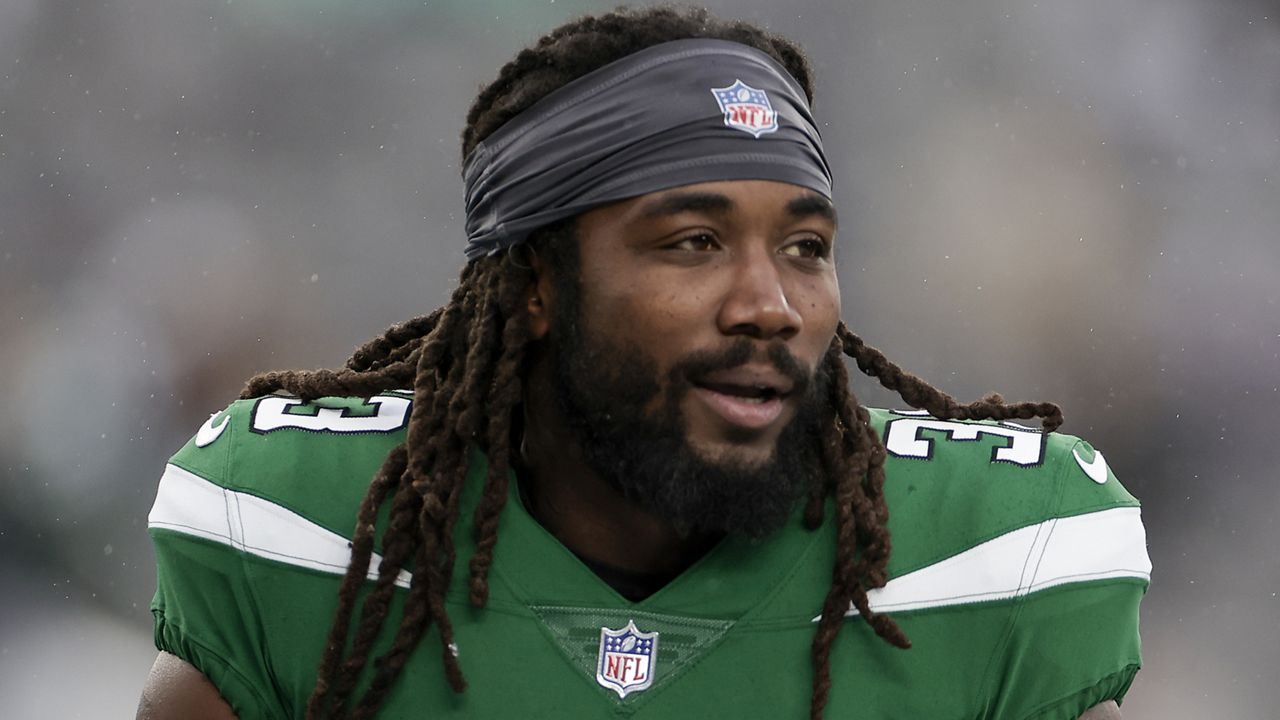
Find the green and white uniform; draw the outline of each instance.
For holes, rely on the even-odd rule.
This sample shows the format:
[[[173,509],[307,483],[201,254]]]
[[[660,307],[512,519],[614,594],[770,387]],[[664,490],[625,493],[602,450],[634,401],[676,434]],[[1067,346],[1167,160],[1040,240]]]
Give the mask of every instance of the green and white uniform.
[[[888,646],[852,614],[833,649],[829,718],[1025,719],[1074,717],[1103,700],[1123,697],[1139,666],[1138,607],[1151,573],[1138,504],[1110,474],[1101,455],[1083,441],[1012,424],[943,422],[917,413],[872,412],[889,452],[886,487],[894,542],[888,586],[870,593],[873,608],[891,613],[915,645],[907,652]],[[448,605],[469,690],[456,695],[446,686],[438,634],[430,630],[383,706],[382,716],[448,718],[807,718],[813,676],[810,649],[835,558],[833,522],[807,532],[798,519],[762,542],[728,538],[659,592],[636,604],[621,598],[526,513],[512,483],[489,581],[491,596],[486,609],[467,604],[465,572],[474,544],[470,527],[459,527],[457,567]],[[302,717],[334,611],[357,507],[385,454],[404,437],[411,396],[391,392],[372,399],[324,399],[308,405],[280,396],[238,402],[212,418],[167,466],[150,519],[159,570],[154,608],[156,645],[203,670],[242,718]],[[470,519],[483,471],[483,458],[476,456],[461,516]],[[388,647],[405,592],[400,590],[379,646]]]

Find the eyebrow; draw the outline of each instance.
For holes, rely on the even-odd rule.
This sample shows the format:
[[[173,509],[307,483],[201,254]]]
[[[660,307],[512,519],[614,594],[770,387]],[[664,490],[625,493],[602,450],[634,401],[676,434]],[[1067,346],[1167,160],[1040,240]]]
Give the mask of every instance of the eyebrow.
[[[816,194],[806,194],[792,200],[787,204],[786,209],[793,217],[800,218],[812,216],[818,216],[828,220],[834,224],[838,224],[837,214],[834,206],[828,199]]]
[[[716,193],[683,192],[667,195],[660,199],[653,201],[641,210],[641,218],[650,219],[678,214],[684,212],[705,212],[724,213],[733,209],[735,203],[727,196]]]
[[[723,213],[733,210],[736,204],[728,197],[719,193],[699,192],[680,192],[667,195],[651,202],[641,209],[640,216],[646,220],[688,212],[700,212]],[[807,193],[788,202],[785,209],[794,218],[800,219],[812,216],[816,216],[829,220],[834,224],[838,223],[836,210],[830,201],[815,193]]]

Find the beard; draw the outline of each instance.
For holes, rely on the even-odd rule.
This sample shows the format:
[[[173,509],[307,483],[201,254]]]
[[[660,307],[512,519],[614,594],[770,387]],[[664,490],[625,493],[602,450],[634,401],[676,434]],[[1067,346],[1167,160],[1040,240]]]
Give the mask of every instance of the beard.
[[[832,417],[825,405],[830,379],[823,366],[810,373],[778,342],[764,351],[745,337],[722,349],[694,353],[681,358],[665,373],[665,396],[656,361],[638,347],[617,346],[601,339],[587,338],[573,302],[560,302],[552,336],[553,387],[558,407],[588,466],[623,495],[651,513],[671,522],[680,533],[727,533],[759,538],[779,530],[792,514],[798,502],[821,476],[821,429]],[[793,396],[799,400],[796,414],[780,434],[772,455],[762,461],[750,462],[729,450],[709,458],[690,444],[681,403],[698,379],[714,371],[734,369],[752,360],[766,361],[794,383]],[[660,397],[658,409],[645,411]]]

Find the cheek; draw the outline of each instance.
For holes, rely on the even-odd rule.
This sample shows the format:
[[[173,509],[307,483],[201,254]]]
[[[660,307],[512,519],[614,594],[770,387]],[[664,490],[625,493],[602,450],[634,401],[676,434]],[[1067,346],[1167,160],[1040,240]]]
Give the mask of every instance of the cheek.
[[[667,277],[653,277],[654,273],[633,273],[626,282],[614,284],[606,288],[594,288],[592,292],[584,294],[584,303],[588,315],[592,316],[593,329],[609,335],[631,337],[647,351],[654,353],[693,333],[700,322],[712,327],[707,321],[713,317],[713,293],[704,287],[691,285],[688,280],[673,282]]]
[[[804,318],[804,331],[816,342],[821,342],[823,353],[832,337],[840,320],[841,308],[841,298],[838,280],[833,272],[828,275],[806,279],[797,284],[794,306]]]

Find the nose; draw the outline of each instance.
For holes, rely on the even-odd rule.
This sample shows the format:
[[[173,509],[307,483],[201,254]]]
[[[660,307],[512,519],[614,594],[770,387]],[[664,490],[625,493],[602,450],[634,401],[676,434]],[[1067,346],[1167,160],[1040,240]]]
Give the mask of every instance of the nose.
[[[757,339],[770,340],[776,338],[787,341],[799,333],[803,322],[800,313],[789,304],[785,287],[772,253],[767,248],[759,247],[742,253],[738,262],[732,264],[730,286],[720,307],[717,320],[721,332],[727,335],[743,335]]]

